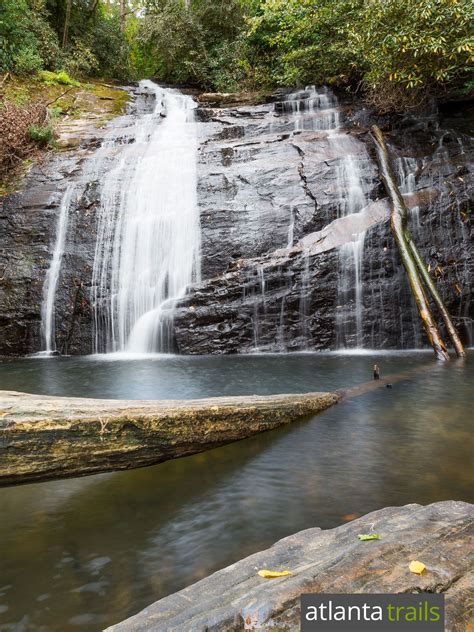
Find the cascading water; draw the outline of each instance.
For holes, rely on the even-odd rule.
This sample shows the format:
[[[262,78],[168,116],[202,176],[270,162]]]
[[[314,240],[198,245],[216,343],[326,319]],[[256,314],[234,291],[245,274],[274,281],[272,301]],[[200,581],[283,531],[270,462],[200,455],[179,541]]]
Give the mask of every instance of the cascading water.
[[[395,163],[395,170],[399,187],[402,194],[413,194],[416,190],[416,174],[418,167],[418,162],[415,158],[402,156],[397,159]],[[420,211],[419,206],[414,206],[410,212],[410,217],[412,221],[412,226],[416,230],[420,230]]]
[[[334,170],[337,187],[335,198],[337,205],[326,218],[328,223],[334,219],[334,211],[338,218],[357,213],[367,206],[373,184],[374,168],[365,146],[341,126],[341,110],[336,98],[328,89],[311,87],[286,95],[282,101],[277,103],[267,120],[269,134],[290,133],[294,139],[292,143],[300,156],[298,169],[299,181],[295,193],[296,200],[303,186],[306,199],[311,198],[316,212],[318,203],[312,195],[307,178],[304,143],[319,143],[327,159],[326,163],[329,169]],[[312,288],[310,258],[303,253],[303,263],[297,275],[299,291],[299,325],[285,322],[286,296],[292,291],[293,279],[288,277],[286,288],[283,278],[281,287],[282,297],[279,315],[265,311],[265,284],[260,281],[260,288],[250,276],[248,281],[252,298],[252,324],[254,349],[272,348],[275,340],[271,330],[275,331],[279,350],[311,348],[311,330],[309,326]],[[337,295],[338,305],[336,326],[338,347],[363,347],[363,295],[362,270],[365,232],[357,232],[339,251],[339,269]],[[292,248],[296,237],[296,218],[299,214],[297,203],[289,205],[289,216],[287,248]]]
[[[75,188],[75,184],[69,184],[64,193],[60,203],[53,254],[50,265],[47,272],[43,286],[43,297],[41,309],[41,335],[43,346],[43,350],[40,354],[49,355],[56,351],[55,332],[55,300],[61,265],[65,247],[69,214],[71,204],[74,198]]]
[[[365,232],[360,232],[353,235],[351,240],[339,249],[338,306],[336,327],[337,331],[337,348],[363,347],[363,283],[362,279]],[[340,197],[338,216],[342,217],[358,213],[368,204],[370,183],[370,159],[363,145],[359,143],[349,136],[340,137],[335,135],[331,140],[332,144],[337,144],[347,152],[337,168]]]
[[[101,186],[101,203],[98,220],[98,235],[93,269],[92,300],[95,317],[95,351],[144,353],[156,351],[167,352],[172,351],[172,315],[176,300],[183,296],[189,284],[199,279],[200,226],[197,199],[197,143],[193,99],[174,90],[162,88],[150,81],[141,81],[140,88],[152,94],[156,100],[153,111],[138,117],[131,134],[132,142],[122,147],[112,167],[104,175]]]
[[[317,89],[312,85],[304,90],[288,95],[283,104],[284,110],[290,113],[293,120],[293,133],[297,134],[306,131],[327,132],[328,154],[340,157],[335,164],[339,192],[338,217],[350,215],[358,212],[367,205],[372,178],[371,160],[364,145],[341,129],[341,115],[336,97],[326,89]],[[353,239],[339,250],[340,265],[338,287],[337,342],[338,348],[363,346],[363,327],[362,318],[363,302],[362,269],[365,232],[353,234]],[[302,292],[307,292],[310,285],[308,278],[309,268],[306,263],[303,271]],[[307,305],[307,296],[300,298],[300,305]]]

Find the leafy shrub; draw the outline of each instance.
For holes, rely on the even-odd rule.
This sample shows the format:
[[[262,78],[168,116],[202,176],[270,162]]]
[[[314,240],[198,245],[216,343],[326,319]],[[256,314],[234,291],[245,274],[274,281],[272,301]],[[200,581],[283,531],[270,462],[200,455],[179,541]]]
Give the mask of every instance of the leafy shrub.
[[[318,0],[264,0],[258,3],[250,17],[247,38],[259,80],[268,84],[323,83],[346,85],[363,85],[368,99],[382,110],[400,110],[419,105],[432,95],[440,92],[460,88],[468,80],[474,57],[474,48],[470,25],[474,19],[474,4],[468,0]]]
[[[435,92],[443,91],[448,87],[461,86],[472,73],[472,63],[474,59],[474,39],[472,35],[472,25],[474,21],[474,4],[470,0],[393,0],[378,0],[364,5],[360,17],[363,27],[351,33],[352,46],[359,49],[367,64],[367,71],[363,77],[369,98],[382,109],[398,109],[421,103]]]
[[[235,51],[234,46],[244,25],[242,12],[239,0],[228,0],[224,2],[215,2],[215,0],[196,0],[188,6],[181,0],[165,0],[160,3],[149,3],[145,12],[138,31],[137,41],[142,50],[142,55],[134,49],[133,56],[140,60],[142,67],[153,68],[153,74],[165,81],[179,83],[189,83],[205,88],[215,87],[217,81],[222,88],[228,81],[232,83],[233,67],[240,64],[234,56],[226,54],[228,48]],[[223,53],[225,58],[219,58]]]
[[[97,61],[97,67],[95,71],[103,75],[120,79],[126,79],[130,76],[129,45],[127,39],[121,31],[119,16],[115,14],[102,16],[102,19],[96,21],[91,30],[89,41],[91,50]]]
[[[80,39],[74,39],[70,45],[66,49],[63,59],[63,64],[65,69],[69,74],[80,77],[86,77],[95,73],[99,70],[99,64],[97,59],[91,49]]]
[[[27,46],[19,49],[15,54],[13,58],[13,68],[18,75],[27,75],[35,73],[43,67],[43,59],[35,49],[33,46]]]
[[[49,144],[53,141],[54,137],[54,133],[52,127],[49,125],[43,125],[31,124],[28,128],[28,135],[31,140],[40,145],[45,145]]]

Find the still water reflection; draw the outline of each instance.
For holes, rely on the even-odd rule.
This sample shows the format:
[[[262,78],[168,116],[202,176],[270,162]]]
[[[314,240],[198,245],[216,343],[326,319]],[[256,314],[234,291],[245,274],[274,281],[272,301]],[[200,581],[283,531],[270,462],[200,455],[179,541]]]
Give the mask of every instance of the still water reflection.
[[[326,528],[339,524],[350,514],[362,514],[383,506],[415,502],[426,503],[449,498],[474,501],[471,464],[474,445],[472,436],[473,354],[466,365],[454,362],[448,367],[437,365],[428,354],[408,353],[372,356],[303,355],[212,358],[158,358],[147,360],[62,359],[7,361],[0,362],[0,388],[56,394],[138,398],[191,397],[225,394],[268,393],[332,389],[369,380],[374,360],[386,375],[425,365],[430,369],[410,379],[345,402],[308,421],[198,455],[144,469],[0,490],[0,631],[95,632],[136,612],[147,604],[293,532],[316,525]]]

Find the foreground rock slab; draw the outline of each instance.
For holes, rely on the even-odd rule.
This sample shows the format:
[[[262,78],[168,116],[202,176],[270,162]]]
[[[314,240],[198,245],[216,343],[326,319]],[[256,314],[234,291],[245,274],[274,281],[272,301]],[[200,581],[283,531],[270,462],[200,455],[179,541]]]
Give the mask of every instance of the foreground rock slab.
[[[269,549],[250,556],[177,593],[160,600],[130,619],[108,628],[106,632],[142,632],[147,631],[188,632],[240,632],[244,627],[244,618],[251,612],[259,612],[263,630],[299,632],[299,598],[302,593],[314,592],[335,593],[404,593],[433,592],[446,594],[446,632],[465,632],[474,628],[474,579],[474,505],[456,501],[444,501],[424,507],[416,504],[382,509],[332,530],[308,529],[281,540]],[[292,575],[275,579],[264,579],[256,574],[259,569],[289,570]],[[408,567],[411,560],[420,560],[427,566],[422,576],[411,573]],[[356,535],[368,532],[372,528],[382,539],[363,542]]]
[[[43,396],[14,392],[0,391],[0,485],[8,485],[141,467],[200,452],[256,434],[312,415],[336,403],[341,396],[334,393],[313,393],[289,395],[222,397],[197,400],[159,401],[107,400]]]

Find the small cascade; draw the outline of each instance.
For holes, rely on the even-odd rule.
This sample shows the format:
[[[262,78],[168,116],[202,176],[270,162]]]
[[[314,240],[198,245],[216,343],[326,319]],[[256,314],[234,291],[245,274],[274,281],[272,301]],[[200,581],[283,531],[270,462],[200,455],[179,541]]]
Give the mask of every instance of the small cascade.
[[[287,124],[295,136],[307,131],[325,132],[331,164],[336,171],[338,190],[338,200],[337,216],[342,217],[360,212],[368,203],[373,179],[373,165],[365,146],[342,128],[342,117],[337,98],[326,88],[308,86],[304,89],[287,95],[283,101],[275,105],[275,110],[287,117]],[[361,232],[353,235],[351,240],[339,249],[338,306],[336,326],[338,348],[355,347],[363,347],[363,289],[362,276],[365,233]],[[306,277],[310,271],[303,271],[302,293],[300,300],[301,314],[301,322],[307,323],[306,312],[308,308],[308,291]],[[292,246],[294,239],[294,221],[295,215],[292,210],[288,232],[288,247]],[[308,340],[309,331],[305,324],[303,337]],[[307,256],[304,265],[309,265]]]
[[[336,322],[338,348],[363,347],[363,257],[365,237],[365,231],[352,235],[352,239],[345,244],[339,249],[338,306]],[[338,216],[343,217],[357,213],[363,209],[369,202],[370,172],[370,159],[364,147],[357,147],[360,153],[347,153],[338,166],[338,182],[340,198]],[[332,139],[336,143],[342,142],[347,144],[347,139],[353,144],[353,139],[349,137]],[[353,152],[356,148],[348,145],[348,150]]]
[[[265,274],[263,265],[258,267],[257,272],[258,278],[257,285],[257,289],[253,291],[253,310],[252,319],[253,341],[253,346],[255,351],[259,351],[261,339],[263,334],[260,313],[262,314],[265,322],[266,315],[265,294]],[[249,284],[253,284],[255,279],[250,277],[248,279]]]
[[[290,220],[288,228],[288,236],[287,247],[288,249],[292,248],[294,242],[294,238],[295,218],[296,210],[292,205],[290,208]]]
[[[41,309],[41,337],[43,345],[43,350],[40,355],[50,355],[56,351],[55,332],[55,301],[62,260],[65,248],[69,215],[70,208],[75,194],[75,184],[69,184],[66,189],[62,197],[59,209],[55,240],[52,257],[49,268],[47,272],[43,286],[43,297]]]
[[[315,86],[307,86],[305,89],[286,95],[285,99],[277,105],[285,113],[290,115],[293,126],[293,130],[296,134],[302,131],[330,131],[338,128],[340,124],[340,113],[338,107],[337,99],[328,89],[324,88],[317,89]]]
[[[403,157],[403,156],[396,159],[395,166],[396,175],[401,194],[413,194],[416,190],[416,175],[418,168],[418,161],[412,157]],[[418,205],[410,210],[411,228],[417,231],[420,229],[420,210]]]
[[[172,328],[173,309],[177,300],[184,295],[188,285],[199,279],[200,228],[197,201],[197,143],[193,99],[174,90],[162,88],[150,81],[142,81],[139,86],[156,100],[153,111],[142,115],[137,119],[130,136],[133,142],[123,146],[111,168],[104,175],[101,185],[101,203],[98,220],[98,236],[94,262],[92,300],[95,316],[95,351],[144,353],[157,351],[168,352],[173,351]]]
[[[307,343],[310,338],[310,330],[308,324],[308,320],[310,317],[309,309],[310,305],[309,297],[310,297],[311,286],[310,282],[311,278],[310,273],[310,260],[309,251],[303,252],[304,264],[302,274],[299,308],[300,320],[300,327],[302,339]]]

